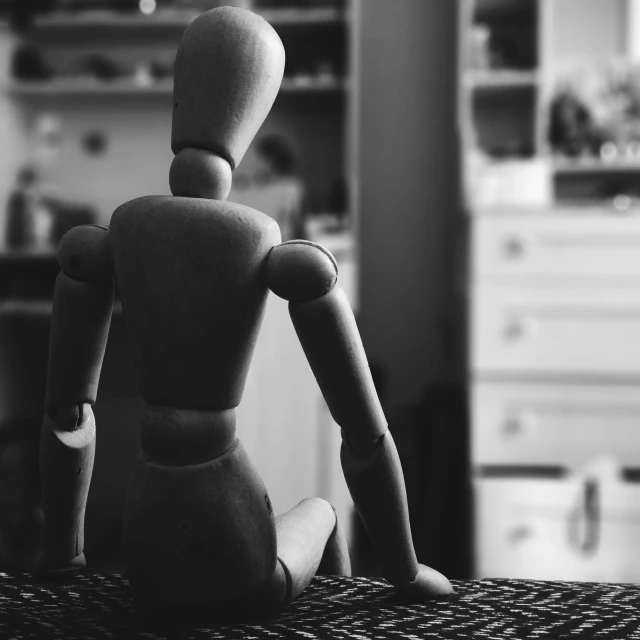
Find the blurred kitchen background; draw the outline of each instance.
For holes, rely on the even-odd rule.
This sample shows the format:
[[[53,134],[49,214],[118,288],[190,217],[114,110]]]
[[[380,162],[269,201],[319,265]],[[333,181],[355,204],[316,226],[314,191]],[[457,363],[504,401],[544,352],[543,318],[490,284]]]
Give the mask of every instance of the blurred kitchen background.
[[[231,198],[276,217],[286,238],[305,238],[322,243],[336,255],[342,283],[354,308],[377,386],[403,461],[418,559],[454,577],[513,577],[640,581],[640,222],[640,3],[635,0],[71,0],[3,0],[0,9],[0,203],[0,461],[0,568],[30,567],[37,555],[39,529],[37,447],[43,401],[56,243],[67,228],[87,222],[105,223],[118,205],[139,195],[168,193],[172,60],[183,29],[198,12],[220,4],[237,4],[261,13],[278,30],[287,51],[285,80],[270,116],[235,174]],[[277,513],[309,495],[321,495],[335,504],[348,529],[357,573],[377,573],[376,560],[354,512],[339,465],[340,432],[328,413],[289,321],[286,303],[272,295],[238,417],[238,431],[265,480]],[[87,515],[87,555],[94,568],[119,569],[120,513],[138,444],[137,418],[140,406],[120,309],[116,306],[97,405],[98,447]]]

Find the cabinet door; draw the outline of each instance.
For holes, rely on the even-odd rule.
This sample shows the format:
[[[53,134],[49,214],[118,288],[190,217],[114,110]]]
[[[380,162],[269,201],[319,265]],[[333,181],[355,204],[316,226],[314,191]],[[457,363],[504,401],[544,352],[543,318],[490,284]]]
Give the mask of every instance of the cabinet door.
[[[322,397],[288,316],[287,303],[273,296],[269,296],[262,327],[250,368],[242,400],[237,410],[237,432],[265,483],[276,513],[288,510],[301,500],[316,493],[318,470],[319,407]]]
[[[640,288],[582,287],[539,287],[535,286],[505,287],[483,283],[476,286],[472,317],[471,335],[472,347],[472,370],[477,373],[549,373],[578,375],[615,375],[640,373]]]
[[[525,277],[558,276],[601,276],[640,277],[640,217],[588,216],[563,216],[557,217],[483,217],[475,219],[473,235],[473,272],[481,276],[521,276]]]
[[[611,386],[581,384],[517,383],[499,383],[476,381],[471,390],[472,412],[472,458],[474,465],[512,465],[579,467],[602,455],[612,456],[622,467],[640,467],[640,384]]]
[[[614,582],[640,582],[640,486],[617,483],[591,483],[581,480],[545,480],[493,479],[481,478],[476,481],[476,572],[479,577],[493,577]]]

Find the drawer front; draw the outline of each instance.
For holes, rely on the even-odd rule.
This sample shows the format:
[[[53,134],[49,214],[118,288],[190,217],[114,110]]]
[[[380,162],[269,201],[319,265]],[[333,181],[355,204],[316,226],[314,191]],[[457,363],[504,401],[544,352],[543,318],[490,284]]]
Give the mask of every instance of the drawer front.
[[[617,483],[588,484],[578,480],[512,480],[483,478],[476,481],[476,573],[478,577],[497,577],[554,580],[577,580],[611,582],[640,582],[640,486]]]
[[[478,381],[472,385],[471,394],[473,423],[472,434],[472,460],[475,465],[508,465],[551,466],[579,468],[601,455],[612,456],[622,467],[640,468],[640,384],[613,386],[560,384],[496,383]]]
[[[534,276],[588,275],[600,277],[605,276],[640,276],[640,217],[575,217],[552,218],[480,218],[475,220],[473,228],[473,272],[481,276],[501,276],[505,275]]]
[[[640,288],[586,288],[504,287],[497,285],[481,284],[475,288],[471,327],[471,365],[474,372],[532,373],[601,374],[640,374]]]

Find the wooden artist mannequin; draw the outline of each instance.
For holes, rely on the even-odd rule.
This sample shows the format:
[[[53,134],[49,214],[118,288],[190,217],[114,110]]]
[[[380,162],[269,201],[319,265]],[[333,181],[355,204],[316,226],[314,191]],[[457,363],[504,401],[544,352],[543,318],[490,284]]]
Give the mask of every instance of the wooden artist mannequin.
[[[284,68],[284,49],[276,33],[261,17],[241,9],[225,7],[202,13],[186,31],[176,57],[172,141],[173,159],[169,179],[173,196],[145,196],[129,202],[115,210],[110,227],[81,226],[66,234],[59,247],[60,274],[56,282],[50,344],[47,396],[41,444],[41,471],[45,520],[44,554],[38,571],[51,574],[83,568],[83,520],[94,455],[96,426],[91,408],[95,400],[117,281],[145,406],[141,418],[141,449],[124,516],[124,538],[129,578],[137,601],[143,608],[194,605],[256,613],[274,613],[303,590],[318,570],[348,576],[350,569],[345,541],[332,507],[322,499],[307,500],[275,519],[266,489],[235,435],[235,409],[240,401],[269,289],[289,302],[290,315],[320,388],[343,435],[342,467],[356,506],[382,562],[385,577],[409,598],[428,598],[452,592],[446,577],[417,563],[411,539],[404,484],[398,456],[376,394],[353,314],[337,279],[336,261],[322,246],[301,240],[282,244],[277,223],[258,211],[225,201],[231,185],[231,175],[267,115],[278,92]]]

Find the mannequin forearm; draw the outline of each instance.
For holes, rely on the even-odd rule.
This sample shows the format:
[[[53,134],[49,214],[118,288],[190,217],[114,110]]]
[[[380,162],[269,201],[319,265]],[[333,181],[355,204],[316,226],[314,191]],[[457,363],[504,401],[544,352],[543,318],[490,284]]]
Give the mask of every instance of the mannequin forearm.
[[[290,304],[290,312],[298,335],[333,417],[342,429],[341,461],[346,481],[358,512],[384,568],[384,574],[393,584],[404,584],[413,580],[419,570],[411,537],[404,481],[400,461],[377,395],[352,311],[344,293],[339,287],[334,287],[328,294],[308,302]]]
[[[84,515],[93,466],[95,449],[95,422],[92,411],[89,407],[84,416],[84,422],[78,429],[71,431],[62,430],[46,415],[44,415],[40,446],[40,474],[42,489],[42,504],[45,515],[44,548],[44,558],[40,570],[57,570],[70,568],[75,564],[84,565]]]
[[[100,374],[113,307],[114,285],[112,280],[97,283],[77,281],[61,272],[56,282],[50,337],[47,390],[40,446],[40,470],[43,509],[45,517],[44,538],[44,555],[39,567],[40,571],[62,571],[71,570],[84,565],[84,517],[93,466],[95,447],[95,422],[91,405],[95,402]]]

